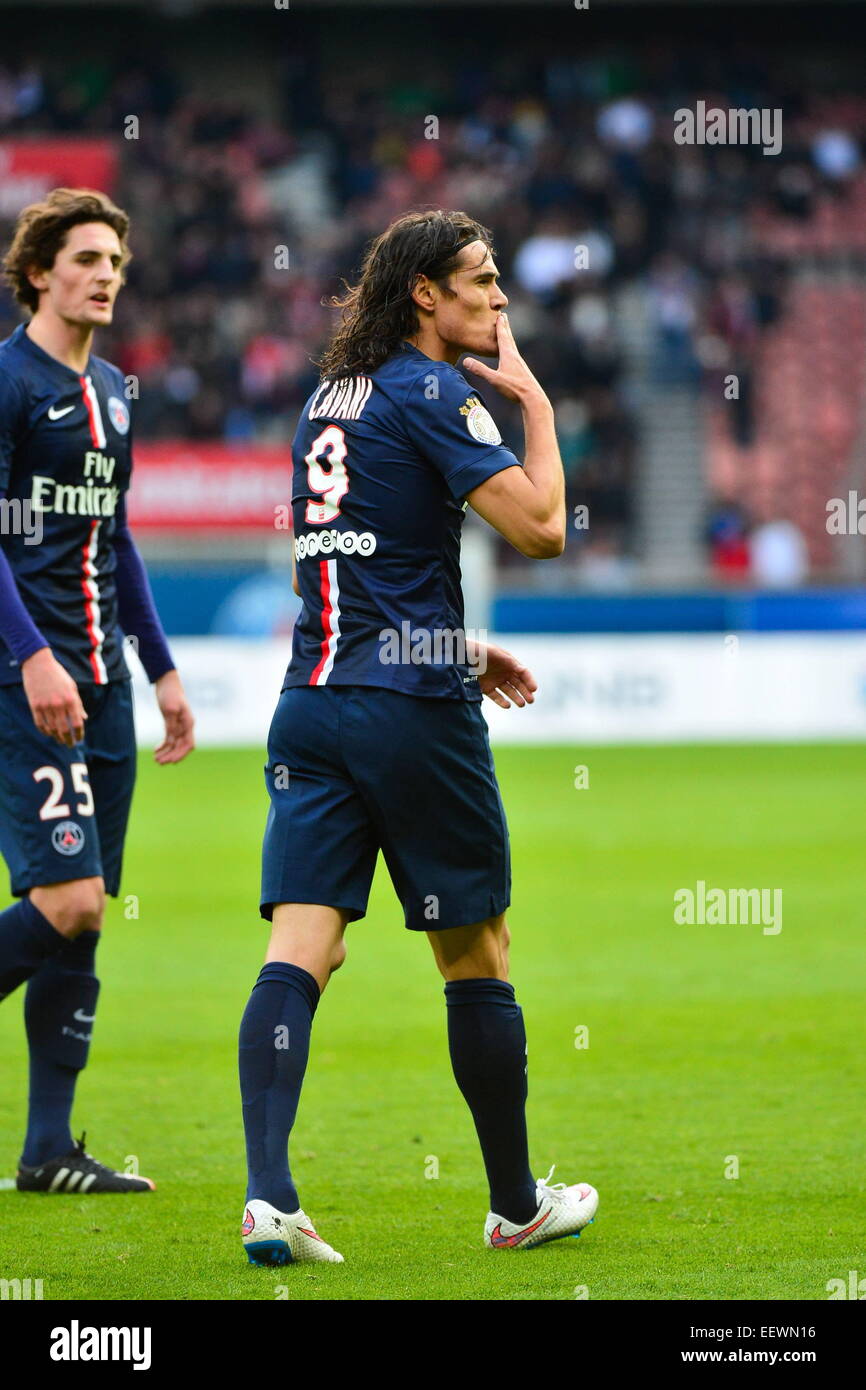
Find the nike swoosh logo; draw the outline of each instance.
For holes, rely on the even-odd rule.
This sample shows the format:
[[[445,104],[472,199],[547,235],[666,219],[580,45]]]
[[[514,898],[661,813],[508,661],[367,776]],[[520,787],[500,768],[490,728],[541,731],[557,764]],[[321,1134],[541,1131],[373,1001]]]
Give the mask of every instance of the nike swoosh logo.
[[[551,1213],[552,1207],[538,1220],[534,1224],[511,1236],[506,1237],[501,1234],[501,1223],[497,1224],[491,1235],[491,1242],[494,1246],[501,1247],[507,1246],[512,1247],[517,1245],[541,1226]]]
[[[81,1009],[77,1009],[74,1013],[73,1017],[78,1021],[85,1023],[86,1022],[91,1022],[95,1020],[95,1015],[86,1015]]]
[[[54,407],[50,407],[47,413],[50,420],[56,420],[61,418],[76,408],[72,405],[70,406],[59,410]]]

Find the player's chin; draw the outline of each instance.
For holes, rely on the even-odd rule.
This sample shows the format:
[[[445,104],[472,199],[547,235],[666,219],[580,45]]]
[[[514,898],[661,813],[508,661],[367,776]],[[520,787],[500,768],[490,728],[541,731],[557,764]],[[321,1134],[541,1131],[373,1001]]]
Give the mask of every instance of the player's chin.
[[[499,348],[494,329],[494,332],[465,345],[462,350],[465,354],[486,358],[494,358],[498,356]]]

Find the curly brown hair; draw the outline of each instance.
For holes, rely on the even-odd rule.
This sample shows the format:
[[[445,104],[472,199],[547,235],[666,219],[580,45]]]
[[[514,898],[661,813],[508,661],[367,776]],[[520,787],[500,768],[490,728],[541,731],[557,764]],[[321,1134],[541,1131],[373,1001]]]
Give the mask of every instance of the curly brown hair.
[[[492,232],[464,212],[437,209],[405,214],[390,224],[369,246],[364,257],[359,281],[351,287],[344,281],[347,293],[324,300],[325,306],[342,310],[340,323],[318,365],[324,377],[344,377],[369,372],[381,365],[418,327],[417,310],[411,295],[418,275],[423,273],[445,290],[447,277],[457,267],[460,250],[474,241],[481,241],[493,252]]]
[[[89,189],[55,188],[44,200],[25,207],[17,218],[12,244],[3,261],[4,276],[12,288],[16,300],[34,313],[39,307],[39,292],[30,282],[27,274],[52,268],[57,254],[65,243],[68,233],[73,226],[94,222],[105,223],[117,233],[123,254],[122,270],[132,257],[126,242],[129,229],[129,216],[103,193]]]

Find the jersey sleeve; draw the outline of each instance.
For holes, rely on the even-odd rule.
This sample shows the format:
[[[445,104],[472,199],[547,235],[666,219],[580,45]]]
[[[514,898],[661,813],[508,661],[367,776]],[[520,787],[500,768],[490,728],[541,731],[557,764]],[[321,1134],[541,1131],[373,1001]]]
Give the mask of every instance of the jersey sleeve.
[[[153,682],[175,667],[158,614],[144,564],[135,544],[127,522],[125,498],[119,500],[113,543],[116,559],[115,579],[118,599],[118,615],[124,634],[137,638],[138,654],[149,680]]]
[[[0,491],[5,490],[9,485],[15,449],[25,425],[25,402],[19,385],[4,365],[0,367]]]
[[[522,466],[514,453],[503,444],[498,430],[479,393],[472,387],[448,364],[431,361],[430,369],[419,374],[410,385],[405,402],[404,423],[410,438],[417,449],[442,475],[454,499],[459,501],[494,474],[509,467]]]
[[[12,571],[4,551],[0,546],[0,637],[20,665],[38,650],[49,645],[30,617],[19,594]],[[6,490],[0,485],[0,502],[5,498]]]

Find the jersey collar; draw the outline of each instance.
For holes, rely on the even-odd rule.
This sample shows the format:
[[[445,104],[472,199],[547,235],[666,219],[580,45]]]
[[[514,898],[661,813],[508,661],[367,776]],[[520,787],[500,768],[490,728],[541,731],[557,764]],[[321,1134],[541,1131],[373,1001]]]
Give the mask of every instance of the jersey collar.
[[[20,324],[14,331],[11,338],[12,343],[28,352],[37,360],[54,368],[58,371],[73,378],[76,382],[80,382],[82,376],[86,377],[93,374],[93,359],[92,352],[89,356],[84,372],[80,373],[47,352],[32,340],[26,332],[26,324]]]

